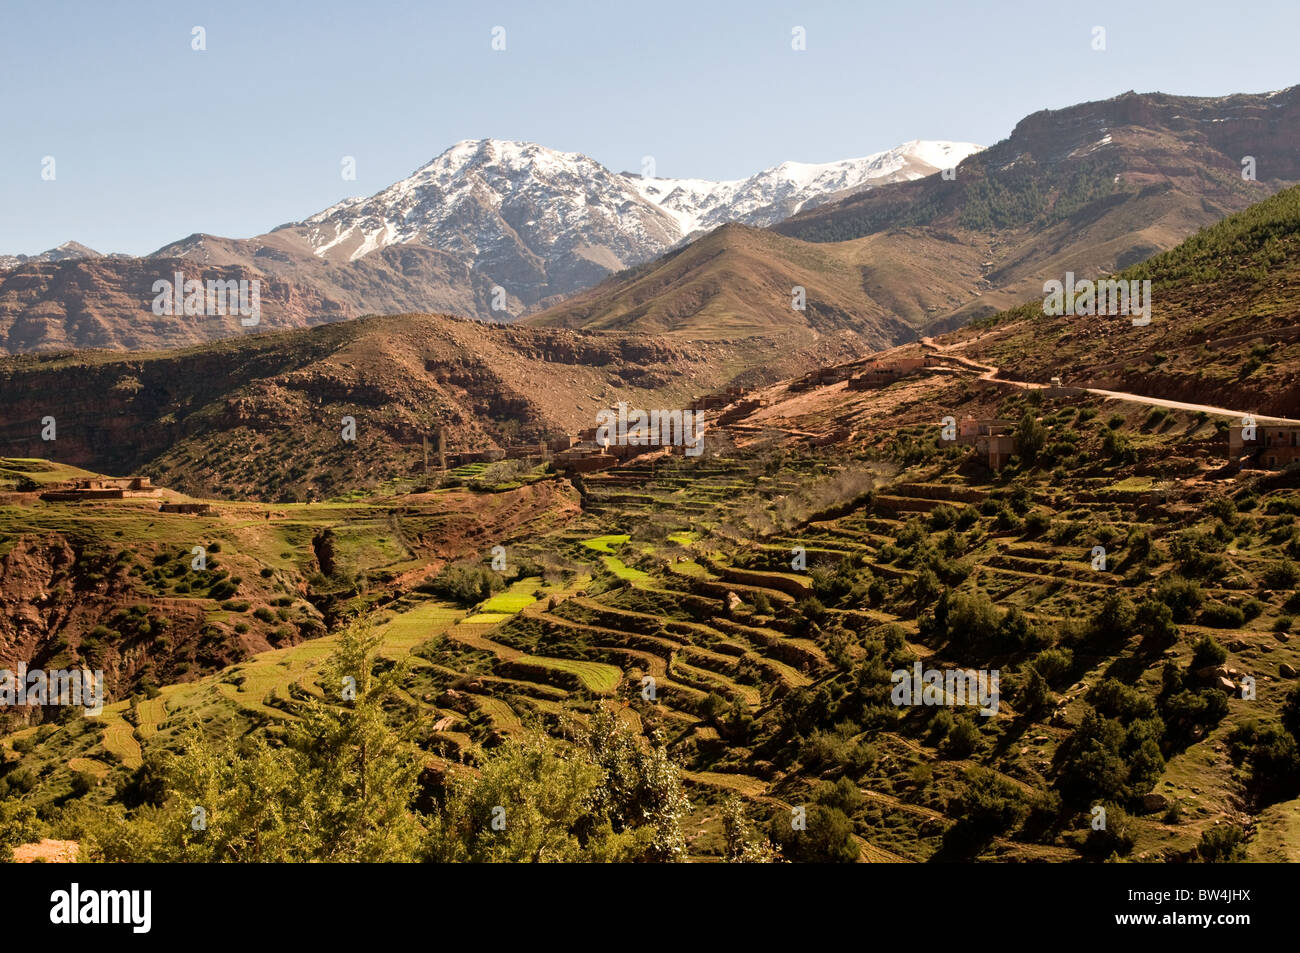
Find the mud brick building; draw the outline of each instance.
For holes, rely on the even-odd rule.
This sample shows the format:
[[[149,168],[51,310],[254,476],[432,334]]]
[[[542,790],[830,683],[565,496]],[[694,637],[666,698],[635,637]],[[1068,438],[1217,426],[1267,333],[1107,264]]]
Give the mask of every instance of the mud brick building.
[[[1247,428],[1237,423],[1229,428],[1229,464],[1239,468],[1248,465],[1255,468],[1272,469],[1283,469],[1292,464],[1300,462],[1300,425],[1276,425],[1256,424],[1253,439],[1245,439]]]
[[[149,477],[105,478],[79,480],[54,486],[39,496],[42,500],[72,502],[102,499],[122,499],[157,495]]]
[[[991,418],[980,419],[967,416],[958,423],[957,442],[961,445],[974,446],[977,455],[981,457],[990,469],[997,471],[1007,464],[1017,448],[1014,433],[1015,424],[1011,421]]]
[[[927,363],[925,358],[903,358],[889,361],[872,361],[861,374],[851,379],[848,385],[850,390],[868,390],[886,386],[900,379],[920,371]]]

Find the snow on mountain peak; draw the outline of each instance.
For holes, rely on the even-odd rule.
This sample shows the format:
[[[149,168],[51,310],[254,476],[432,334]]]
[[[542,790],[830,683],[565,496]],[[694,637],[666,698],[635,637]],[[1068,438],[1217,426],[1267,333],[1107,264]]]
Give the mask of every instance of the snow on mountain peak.
[[[674,215],[685,238],[697,230],[715,227],[731,220],[755,226],[768,226],[815,204],[892,181],[920,178],[956,164],[984,148],[975,144],[918,140],[866,157],[822,163],[785,162],[742,180],[719,182],[695,179],[634,179],[642,196]]]
[[[585,154],[553,150],[532,142],[486,138],[460,141],[404,179],[369,197],[349,198],[301,222],[316,255],[353,260],[393,243],[418,243],[490,262],[503,247],[522,245],[547,263],[543,269],[567,268],[576,273],[616,270],[652,258],[700,231],[732,221],[764,227],[826,200],[887,182],[921,177],[955,164],[983,147],[967,143],[916,141],[866,157],[823,163],[785,162],[742,180],[668,179],[613,172]]]

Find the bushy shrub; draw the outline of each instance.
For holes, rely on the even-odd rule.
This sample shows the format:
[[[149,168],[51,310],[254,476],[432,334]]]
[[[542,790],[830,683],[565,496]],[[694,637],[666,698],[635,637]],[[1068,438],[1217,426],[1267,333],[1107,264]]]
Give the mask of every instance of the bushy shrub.
[[[1300,569],[1295,562],[1288,558],[1284,558],[1271,564],[1266,570],[1263,577],[1265,585],[1271,589],[1287,589],[1294,588],[1300,579]]]
[[[1169,546],[1171,556],[1178,566],[1181,574],[1186,577],[1200,579],[1212,576],[1221,577],[1226,569],[1226,563],[1219,551],[1224,544],[1213,536],[1194,530],[1184,530],[1174,535],[1170,540]]]
[[[932,509],[929,514],[929,522],[932,529],[937,530],[948,529],[956,524],[958,517],[958,510],[949,503],[941,503]]]
[[[1057,647],[1041,651],[1030,663],[1050,684],[1055,685],[1062,679],[1069,674],[1073,666],[1073,653],[1067,647]]]
[[[1124,856],[1130,853],[1135,843],[1136,830],[1132,818],[1120,805],[1112,803],[1102,805],[1105,809],[1105,826],[1101,828],[1090,828],[1089,833],[1084,843],[1085,852],[1095,857],[1104,858],[1114,854]]]
[[[1204,599],[1201,587],[1194,581],[1175,575],[1164,577],[1156,588],[1155,597],[1170,607],[1174,621],[1185,623],[1191,620]]]
[[[1028,515],[1025,520],[1024,526],[1026,535],[1033,536],[1038,536],[1044,533],[1050,528],[1051,522],[1050,514],[1043,510],[1033,510]]]
[[[1193,648],[1193,656],[1189,666],[1192,671],[1196,671],[1209,667],[1216,667],[1225,663],[1227,656],[1227,651],[1212,636],[1206,635],[1195,641]]]
[[[434,579],[420,587],[464,607],[471,606],[490,597],[494,591],[504,588],[503,574],[474,563],[460,562],[447,565]]]
[[[947,735],[945,751],[948,756],[958,760],[970,757],[977,749],[980,738],[979,728],[972,717],[963,715],[955,719],[953,726]]]
[[[1245,856],[1245,835],[1241,829],[1231,824],[1222,824],[1204,831],[1197,847],[1197,852],[1200,859],[1208,863],[1233,863],[1243,861]]]
[[[794,862],[817,863],[852,863],[858,859],[860,848],[853,836],[853,823],[841,809],[820,804],[805,805],[804,822],[806,830],[794,829],[790,814],[782,812],[773,819],[769,831],[772,841],[779,846],[784,857]]]
[[[1224,694],[1217,690],[1183,691],[1171,696],[1164,701],[1161,712],[1169,741],[1180,747],[1189,744],[1197,738],[1201,729],[1208,729],[1219,723],[1228,713],[1228,703]]]
[[[1138,689],[1130,687],[1114,678],[1108,678],[1095,685],[1087,694],[1087,699],[1104,717],[1117,718],[1126,723],[1136,718],[1152,718],[1155,713],[1154,703],[1150,697]]]
[[[1099,799],[1129,803],[1147,792],[1163,771],[1165,762],[1159,746],[1164,727],[1158,719],[1138,718],[1126,726],[1117,718],[1108,718],[1096,711],[1089,711],[1078,728],[1057,748],[1056,759],[1058,767],[1056,782],[1064,800],[1076,805],[1091,805]]]
[[[1136,452],[1129,437],[1121,431],[1108,429],[1103,432],[1102,443],[1102,450],[1110,461],[1114,463],[1132,463],[1136,458]]]
[[[1120,593],[1112,593],[1107,596],[1089,622],[1090,634],[1102,639],[1126,639],[1136,631],[1137,611],[1132,602]]]
[[[1170,644],[1177,639],[1179,631],[1173,620],[1173,611],[1166,603],[1149,597],[1138,604],[1135,625],[1138,632],[1162,645]]]
[[[988,770],[974,769],[966,773],[966,787],[950,806],[950,812],[956,816],[958,822],[945,834],[945,846],[964,852],[1010,830],[1023,820],[1030,809],[1021,791],[1008,781]]]
[[[1199,623],[1205,625],[1217,628],[1239,628],[1243,626],[1246,620],[1245,615],[1240,608],[1220,603],[1211,603],[1202,610],[1198,619]]]

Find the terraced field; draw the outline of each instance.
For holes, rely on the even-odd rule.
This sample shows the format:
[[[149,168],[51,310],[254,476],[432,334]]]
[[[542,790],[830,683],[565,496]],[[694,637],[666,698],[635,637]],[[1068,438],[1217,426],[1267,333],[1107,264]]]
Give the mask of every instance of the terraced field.
[[[165,698],[160,695],[153,698],[145,698],[138,702],[135,709],[136,721],[135,734],[141,740],[146,740],[156,734],[159,729],[159,725],[166,719],[167,712]]]
[[[129,769],[137,768],[143,763],[141,749],[132,727],[123,717],[127,707],[126,703],[117,703],[116,705],[106,706],[101,717],[104,723],[102,739],[103,748],[113,758]]]
[[[1121,496],[1150,490],[1140,477],[1083,478],[1099,485],[1073,493],[1052,474],[1001,482],[941,460],[906,466],[876,492],[812,505],[805,494],[871,463],[867,454],[844,453],[835,465],[740,452],[706,461],[623,467],[584,476],[582,514],[515,545],[515,556],[538,568],[474,605],[453,606],[410,589],[384,604],[380,652],[388,662],[406,661],[402,698],[432,725],[426,749],[442,763],[472,769],[495,745],[535,724],[562,738],[604,701],[643,736],[666,744],[690,788],[699,857],[714,856],[721,801],[735,794],[774,838],[797,806],[843,813],[860,861],[891,862],[975,857],[1011,861],[1091,858],[1088,797],[1069,785],[1070,750],[1100,705],[1095,688],[1112,680],[1144,695],[1168,727],[1150,789],[1122,799],[1134,833],[1126,852],[1150,858],[1188,855],[1203,833],[1253,798],[1249,769],[1225,755],[1230,735],[1259,718],[1276,718],[1300,657],[1286,630],[1298,605],[1293,589],[1266,586],[1288,544],[1295,550],[1295,493],[1285,486],[1230,487],[1233,507],[1155,507]],[[52,734],[65,767],[101,778],[141,763],[142,746],[167,745],[187,723],[239,729],[291,720],[303,694],[326,695],[315,674],[337,637],[329,636],[252,657],[207,679],[166,687],[155,697],[109,707],[91,743]],[[891,702],[892,673],[924,667],[1001,672],[999,714],[985,718],[959,706],[901,707]],[[1252,856],[1275,857],[1295,849],[1295,828],[1278,804],[1262,804]],[[1180,613],[1171,638],[1151,604],[1194,577],[1196,606]],[[1234,684],[1217,721],[1204,720],[1212,687],[1200,670],[1210,667]],[[1012,821],[995,830],[971,830],[983,799],[996,799]],[[1228,627],[1206,607],[1244,608],[1253,614]],[[1259,701],[1246,701],[1235,689],[1247,672],[1258,681]],[[1106,541],[1107,569],[1094,569],[1091,552]],[[1031,670],[1045,682],[1031,698],[1024,688]],[[1139,810],[1146,794],[1160,795],[1161,811]],[[1211,667],[1205,659],[1209,639],[1224,653]],[[1200,550],[1213,553],[1212,569],[1197,569]]]

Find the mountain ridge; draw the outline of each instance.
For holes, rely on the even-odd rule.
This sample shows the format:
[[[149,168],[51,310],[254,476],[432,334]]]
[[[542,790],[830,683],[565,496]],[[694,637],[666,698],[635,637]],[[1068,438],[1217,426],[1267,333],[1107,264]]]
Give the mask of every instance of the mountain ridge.
[[[1192,233],[1300,180],[1300,86],[1276,92],[1211,98],[1128,93],[1107,100],[1036,112],[1021,120],[1008,138],[962,160],[951,174],[889,184],[800,212],[771,227],[770,254],[761,263],[733,248],[697,258],[686,272],[680,255],[670,255],[612,278],[526,319],[539,325],[607,327],[629,315],[672,313],[678,327],[707,337],[713,326],[752,322],[757,314],[776,314],[796,286],[808,289],[808,307],[865,315],[913,329],[895,344],[922,332],[940,332],[1015,305],[1036,294],[1045,279],[1112,273],[1173,247]],[[718,295],[690,296],[683,289],[718,287],[736,272],[763,273],[766,292],[743,301],[736,294],[720,314]],[[648,286],[662,287],[662,301],[643,293]]]
[[[0,353],[87,347],[150,349],[199,343],[231,332],[225,323],[211,319],[159,322],[148,311],[153,281],[196,267],[205,279],[246,279],[264,282],[261,328],[307,327],[370,313],[447,312],[504,321],[544,307],[688,240],[683,223],[710,224],[735,216],[762,225],[831,197],[932,170],[924,159],[969,154],[975,145],[917,141],[866,157],[821,164],[786,163],[738,181],[647,179],[613,172],[584,154],[559,152],[531,143],[487,139],[462,141],[400,181],[371,196],[348,198],[308,218],[244,240],[194,232],[143,257],[47,254],[0,272]],[[646,195],[664,189],[657,201]]]

